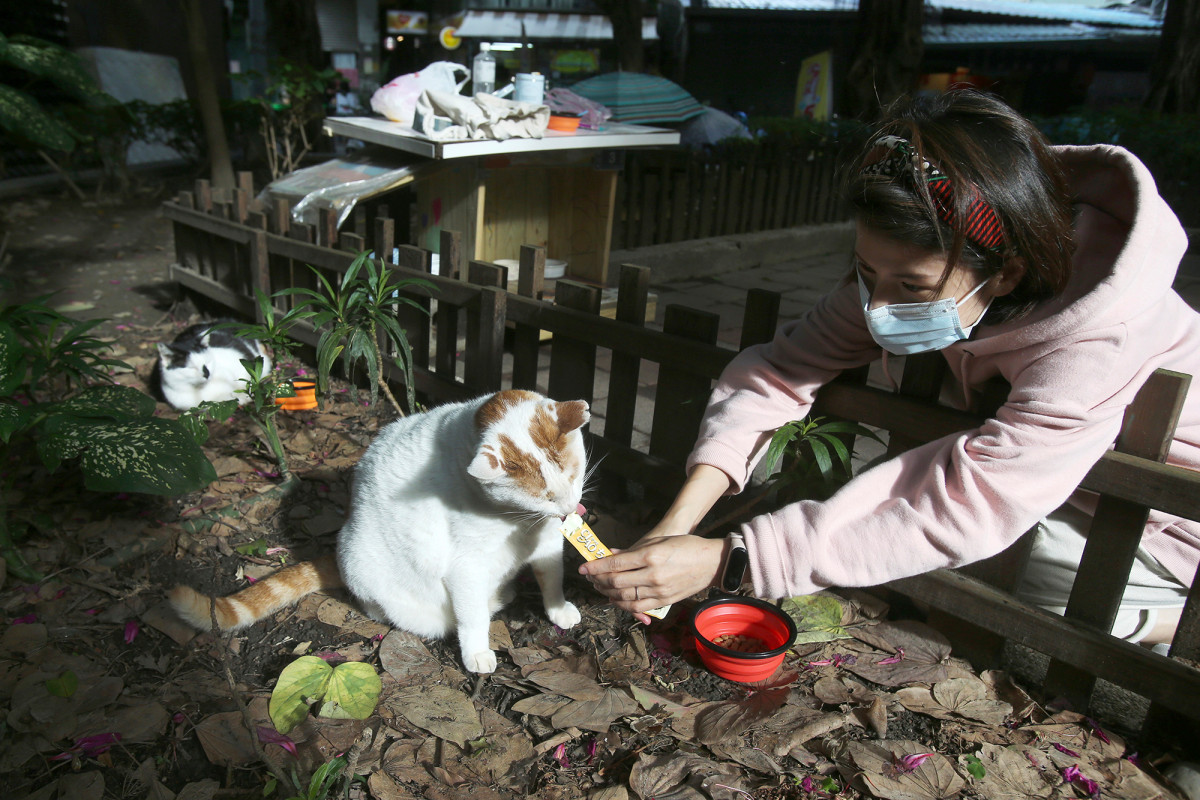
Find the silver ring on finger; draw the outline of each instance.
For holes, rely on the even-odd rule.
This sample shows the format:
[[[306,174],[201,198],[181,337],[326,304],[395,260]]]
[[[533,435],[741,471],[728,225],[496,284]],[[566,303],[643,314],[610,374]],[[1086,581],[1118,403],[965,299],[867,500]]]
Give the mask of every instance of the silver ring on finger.
[[[635,601],[639,601],[640,599],[639,591],[639,587],[635,586]]]

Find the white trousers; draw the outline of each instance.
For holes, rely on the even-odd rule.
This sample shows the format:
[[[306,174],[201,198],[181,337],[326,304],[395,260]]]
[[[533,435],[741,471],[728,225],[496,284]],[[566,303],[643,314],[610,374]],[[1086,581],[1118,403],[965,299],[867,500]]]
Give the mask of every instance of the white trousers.
[[[1038,524],[1028,566],[1017,592],[1018,598],[1063,615],[1076,576],[1092,517],[1070,505],[1064,505],[1049,515]],[[1156,624],[1159,609],[1183,607],[1189,590],[1176,579],[1151,555],[1139,547],[1112,631],[1112,635],[1135,643],[1146,637]]]

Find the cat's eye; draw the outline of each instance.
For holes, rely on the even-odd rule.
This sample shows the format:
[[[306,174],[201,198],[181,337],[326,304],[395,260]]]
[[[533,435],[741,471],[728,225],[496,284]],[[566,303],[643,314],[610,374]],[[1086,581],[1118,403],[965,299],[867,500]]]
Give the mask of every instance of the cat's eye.
[[[210,373],[208,368],[206,365],[202,367],[202,373],[204,378],[206,379],[210,377]]]

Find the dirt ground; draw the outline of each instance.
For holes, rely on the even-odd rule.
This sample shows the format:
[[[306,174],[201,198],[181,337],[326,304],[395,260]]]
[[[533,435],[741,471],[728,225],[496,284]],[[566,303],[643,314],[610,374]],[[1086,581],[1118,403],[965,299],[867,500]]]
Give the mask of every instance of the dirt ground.
[[[0,583],[0,701],[6,713],[0,732],[0,768],[7,798],[114,798],[369,797],[378,798],[716,798],[1173,797],[1158,770],[1177,755],[1124,739],[1118,726],[1046,704],[1001,672],[980,673],[953,655],[942,634],[915,620],[890,619],[888,608],[863,594],[828,594],[795,605],[803,634],[771,679],[744,685],[717,678],[700,662],[688,620],[695,601],[677,604],[665,620],[646,627],[601,601],[573,572],[579,558],[567,549],[567,595],[583,612],[583,623],[564,631],[546,621],[535,582],[523,575],[514,601],[492,622],[499,669],[483,678],[462,671],[455,642],[425,640],[366,619],[338,590],[321,593],[231,636],[198,635],[173,616],[163,597],[178,582],[218,595],[238,590],[285,564],[330,552],[348,505],[350,470],[391,412],[367,407],[341,384],[322,410],[283,415],[283,437],[297,481],[282,487],[265,445],[244,414],[212,427],[205,449],[220,478],[205,490],[182,497],[117,496],[86,491],[69,468],[48,475],[36,460],[6,452],[5,469],[18,475],[8,507],[32,525],[21,551],[45,578]],[[6,304],[57,291],[50,303],[82,319],[103,317],[117,357],[131,365],[116,380],[144,388],[156,346],[199,317],[163,282],[173,251],[170,226],[157,212],[162,193],[124,204],[90,204],[45,195],[0,205],[6,239]],[[283,736],[270,719],[271,695],[283,669],[307,654],[331,664],[364,663],[380,678],[380,699],[364,720],[309,714]],[[620,542],[647,528],[652,512],[599,484],[589,494],[593,526],[604,541]],[[308,777],[325,762],[339,767],[333,791],[311,788]]]

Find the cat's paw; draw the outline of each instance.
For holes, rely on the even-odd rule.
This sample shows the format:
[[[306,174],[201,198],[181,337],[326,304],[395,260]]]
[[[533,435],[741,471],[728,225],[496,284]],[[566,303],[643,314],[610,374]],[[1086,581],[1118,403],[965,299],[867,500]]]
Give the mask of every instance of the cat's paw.
[[[495,652],[489,649],[480,651],[468,656],[464,654],[464,666],[471,672],[485,674],[494,672],[497,666],[497,658]]]
[[[581,615],[577,607],[572,603],[568,601],[564,601],[561,605],[553,608],[547,608],[546,611],[548,617],[553,624],[562,629],[569,629],[581,621]]]

